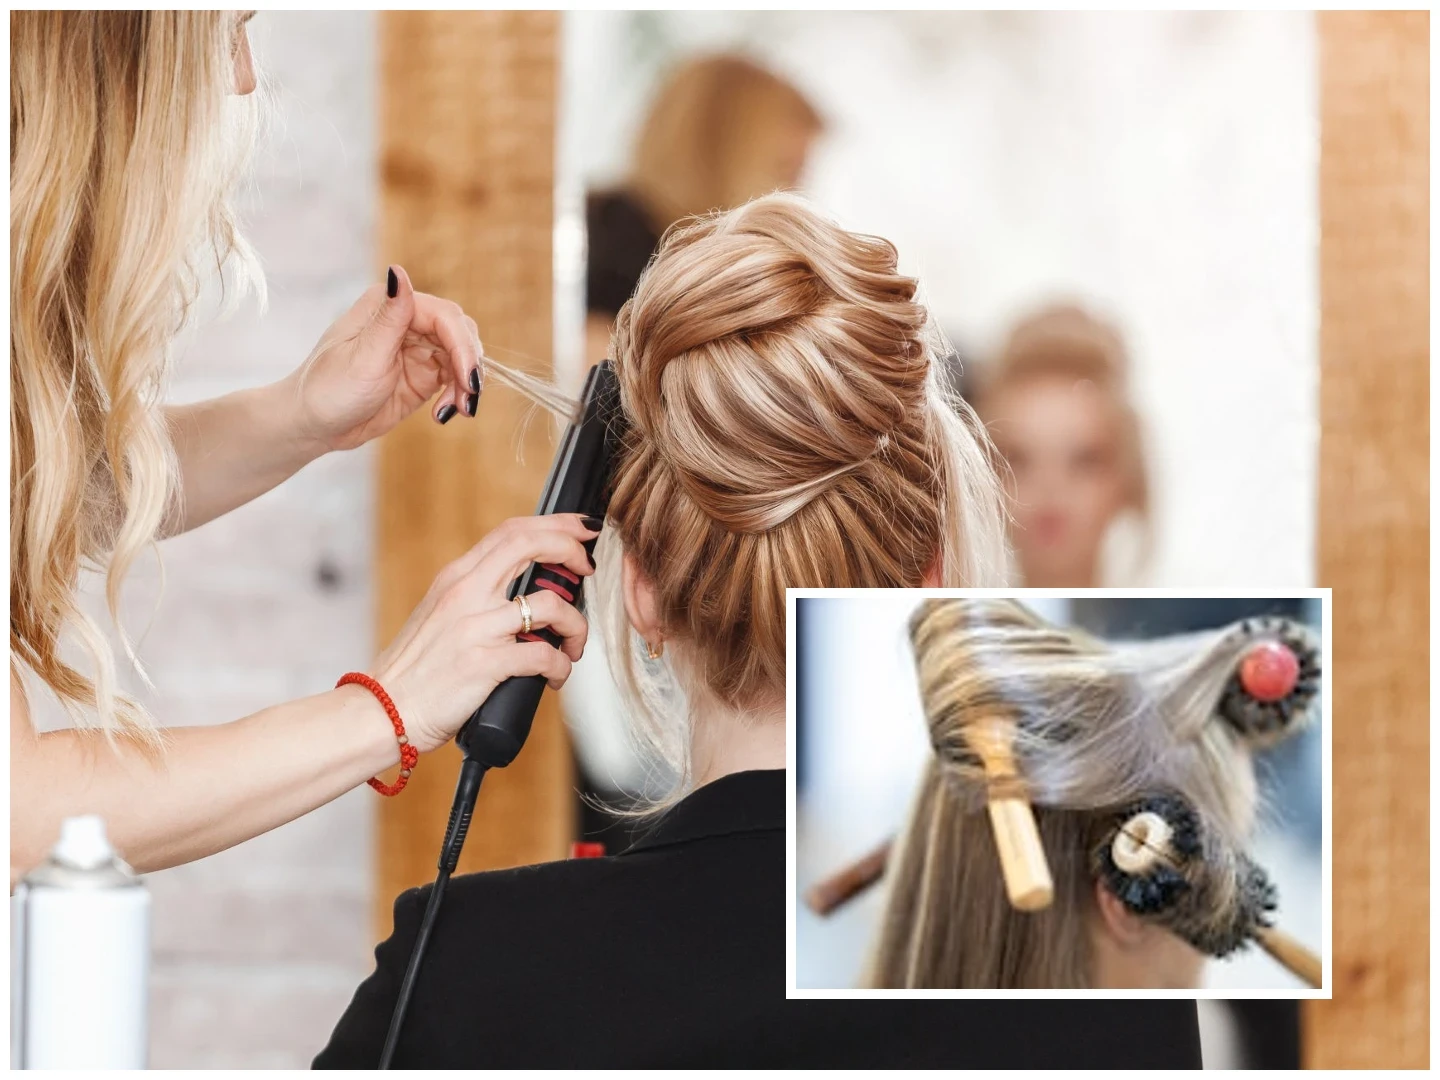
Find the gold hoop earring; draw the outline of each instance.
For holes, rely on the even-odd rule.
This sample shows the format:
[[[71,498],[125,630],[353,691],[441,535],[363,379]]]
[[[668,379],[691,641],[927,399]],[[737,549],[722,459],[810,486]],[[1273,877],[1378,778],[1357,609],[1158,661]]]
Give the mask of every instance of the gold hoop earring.
[[[646,642],[647,654],[647,659],[652,660],[657,660],[663,655],[664,645],[663,638],[657,646],[652,646],[648,641]]]

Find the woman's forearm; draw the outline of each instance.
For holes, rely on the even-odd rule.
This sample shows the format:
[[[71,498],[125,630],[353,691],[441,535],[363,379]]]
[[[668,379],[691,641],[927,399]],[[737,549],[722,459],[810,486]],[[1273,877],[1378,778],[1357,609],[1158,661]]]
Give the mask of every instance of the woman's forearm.
[[[98,732],[69,730],[12,739],[11,886],[44,855],[58,835],[62,818],[90,812],[104,817],[111,841],[136,871],[147,872],[182,864],[231,847],[314,810],[398,762],[398,743],[384,711],[366,690],[352,686],[266,709],[238,721],[214,726],[169,729],[170,745],[164,757],[153,760],[121,741],[115,751]]]
[[[298,420],[298,389],[292,377],[270,385],[241,391],[200,403],[167,407],[166,413],[182,476],[182,512],[166,525],[167,536],[193,529],[244,504],[282,483],[324,452],[323,444],[307,436]]]

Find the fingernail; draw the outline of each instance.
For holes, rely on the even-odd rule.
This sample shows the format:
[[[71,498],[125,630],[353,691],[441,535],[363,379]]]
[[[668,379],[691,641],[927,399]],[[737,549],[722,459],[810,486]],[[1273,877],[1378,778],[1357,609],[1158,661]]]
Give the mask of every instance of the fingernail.
[[[479,368],[477,367],[471,370],[469,378],[469,382],[470,390],[477,395],[481,389],[481,381]]]
[[[475,417],[478,404],[478,393],[471,393],[466,397],[465,407],[467,415],[471,417]]]
[[[587,549],[585,552],[591,568],[593,570],[597,568],[593,553]]]
[[[436,418],[438,422],[442,425],[448,422],[456,414],[457,410],[453,404],[447,404],[437,413]]]
[[[590,531],[599,532],[603,526],[603,519],[595,516],[586,516],[582,518],[582,525]]]
[[[387,296],[390,298],[396,298],[398,291],[398,278],[393,267],[387,270]]]

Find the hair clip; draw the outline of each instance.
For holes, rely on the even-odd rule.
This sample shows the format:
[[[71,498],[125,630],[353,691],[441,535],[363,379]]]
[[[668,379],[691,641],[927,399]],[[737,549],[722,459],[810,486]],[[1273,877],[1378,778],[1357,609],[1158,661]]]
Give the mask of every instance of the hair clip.
[[[1243,621],[1239,630],[1247,636],[1259,638],[1244,654],[1222,692],[1216,710],[1252,747],[1263,748],[1282,741],[1303,725],[1319,687],[1320,671],[1319,653],[1308,634],[1289,620],[1266,618]]]

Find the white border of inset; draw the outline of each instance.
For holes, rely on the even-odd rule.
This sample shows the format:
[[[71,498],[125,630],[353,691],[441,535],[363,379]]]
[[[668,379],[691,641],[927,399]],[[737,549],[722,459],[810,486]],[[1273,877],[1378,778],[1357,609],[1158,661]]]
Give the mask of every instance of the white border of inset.
[[[1330,999],[1332,995],[1332,683],[1332,597],[1330,588],[1263,590],[1211,589],[1122,589],[1056,590],[1000,588],[978,589],[918,589],[908,590],[791,588],[786,590],[787,639],[786,654],[787,835],[786,840],[786,999],[1012,998],[1016,999],[1073,998],[1112,999]],[[798,904],[804,903],[797,886],[796,691],[795,601],[800,598],[862,597],[901,591],[920,599],[935,597],[1011,597],[1019,600],[1047,598],[1318,599],[1321,605],[1322,844],[1321,861],[1322,915],[1320,948],[1323,967],[1323,986],[1318,989],[1237,990],[1233,989],[1173,990],[963,990],[797,989],[796,925]]]

